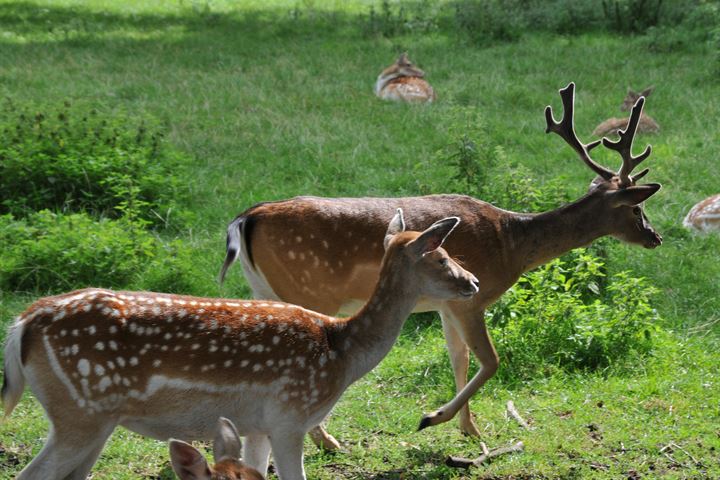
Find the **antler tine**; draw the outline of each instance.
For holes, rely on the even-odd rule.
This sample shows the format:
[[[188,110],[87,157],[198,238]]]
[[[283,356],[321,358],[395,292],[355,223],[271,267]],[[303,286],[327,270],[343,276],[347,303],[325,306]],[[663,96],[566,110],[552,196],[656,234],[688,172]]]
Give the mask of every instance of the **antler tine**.
[[[568,86],[559,91],[563,105],[563,116],[560,122],[555,121],[551,106],[547,106],[545,110],[546,122],[546,133],[554,132],[566,141],[578,154],[587,166],[604,179],[608,180],[614,176],[614,172],[600,165],[590,158],[589,153],[592,149],[599,145],[600,141],[594,141],[588,144],[583,144],[578,138],[574,129],[574,93],[575,85],[572,81]]]
[[[622,165],[618,173],[621,181],[621,185],[630,185],[647,173],[647,169],[641,172],[633,178],[630,174],[634,168],[647,158],[652,153],[652,148],[649,144],[640,156],[632,157],[632,146],[643,107],[645,101],[645,97],[640,97],[633,106],[629,122],[624,130],[619,130],[618,134],[620,138],[616,141],[612,141],[607,138],[602,139],[603,145],[607,148],[617,151],[622,156]]]
[[[649,172],[649,168],[646,168],[637,174],[630,177],[633,183],[637,182],[637,181],[643,177]]]

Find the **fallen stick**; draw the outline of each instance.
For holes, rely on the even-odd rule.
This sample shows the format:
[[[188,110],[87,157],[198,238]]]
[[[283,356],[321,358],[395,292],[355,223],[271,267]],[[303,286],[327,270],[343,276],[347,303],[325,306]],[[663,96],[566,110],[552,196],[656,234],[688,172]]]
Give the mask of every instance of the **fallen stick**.
[[[517,421],[520,426],[526,429],[531,430],[531,428],[527,422],[522,418],[517,410],[514,405],[513,401],[509,400],[506,406],[507,412],[511,417]]]
[[[446,459],[445,464],[450,467],[461,468],[469,468],[472,466],[479,466],[498,456],[510,453],[522,452],[524,448],[524,445],[522,441],[518,441],[516,444],[491,450],[488,453],[484,453],[475,459],[466,459],[468,458],[450,456]]]

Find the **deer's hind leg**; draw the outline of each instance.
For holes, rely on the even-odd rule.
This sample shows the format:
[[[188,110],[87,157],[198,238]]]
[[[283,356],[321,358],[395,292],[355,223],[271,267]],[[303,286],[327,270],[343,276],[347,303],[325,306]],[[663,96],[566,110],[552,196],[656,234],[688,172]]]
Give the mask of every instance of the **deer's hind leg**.
[[[114,424],[108,422],[101,425],[93,425],[89,428],[83,428],[82,422],[71,424],[52,424],[47,440],[41,451],[20,473],[16,480],[33,480],[37,479],[50,480],[74,480],[85,479],[95,462],[107,439],[114,429]]]

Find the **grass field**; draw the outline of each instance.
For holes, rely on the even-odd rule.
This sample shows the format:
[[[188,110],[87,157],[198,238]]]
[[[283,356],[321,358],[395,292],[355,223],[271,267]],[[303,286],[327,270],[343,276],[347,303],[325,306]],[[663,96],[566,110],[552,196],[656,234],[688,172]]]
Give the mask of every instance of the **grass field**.
[[[506,383],[493,379],[470,402],[483,437],[463,438],[454,422],[416,433],[421,415],[442,405],[455,391],[439,322],[434,315],[415,316],[406,324],[399,343],[381,365],[347,392],[329,420],[328,429],[342,441],[342,453],[322,453],[307,441],[305,461],[309,479],[502,478],[720,478],[720,326],[720,236],[693,236],[681,227],[682,218],[694,203],[720,190],[714,168],[720,155],[720,89],[718,52],[697,44],[659,51],[649,48],[647,36],[618,36],[599,31],[569,36],[529,31],[513,42],[473,43],[451,29],[409,30],[387,37],[368,30],[369,2],[179,2],[93,2],[0,2],[0,95],[20,104],[58,106],[67,101],[110,117],[120,114],[155,120],[167,129],[169,143],[184,155],[183,182],[190,194],[184,207],[195,214],[190,226],[156,233],[164,240],[179,238],[193,249],[198,294],[246,297],[250,294],[238,267],[221,288],[215,279],[224,255],[225,227],[234,215],[256,202],[306,194],[329,196],[400,196],[460,190],[444,152],[459,129],[477,133],[478,124],[509,162],[526,167],[540,187],[558,180],[569,199],[582,196],[593,177],[562,140],[544,133],[543,106],[561,107],[557,90],[573,80],[577,84],[576,129],[585,141],[598,121],[621,114],[617,109],[627,88],[657,87],[645,107],[661,126],[660,134],[640,137],[636,145],[653,143],[648,181],[663,183],[663,189],[646,203],[646,213],[665,241],[657,250],[646,250],[603,239],[607,274],[628,270],[661,291],[652,299],[668,338],[633,368],[569,374],[558,373],[529,381]],[[117,430],[93,472],[94,479],[171,479],[166,444]],[[12,479],[41,448],[48,429],[40,407],[28,392],[21,404],[0,426],[0,479]],[[376,75],[403,50],[426,72],[440,98],[431,107],[382,103],[371,94]],[[525,453],[500,458],[489,465],[466,472],[444,466],[446,455],[479,456],[481,440],[493,447],[523,440]],[[46,292],[0,291],[0,325],[5,326],[29,303]],[[534,429],[525,431],[504,414],[506,401],[512,399]],[[614,166],[619,162],[608,152],[597,152],[598,160]]]

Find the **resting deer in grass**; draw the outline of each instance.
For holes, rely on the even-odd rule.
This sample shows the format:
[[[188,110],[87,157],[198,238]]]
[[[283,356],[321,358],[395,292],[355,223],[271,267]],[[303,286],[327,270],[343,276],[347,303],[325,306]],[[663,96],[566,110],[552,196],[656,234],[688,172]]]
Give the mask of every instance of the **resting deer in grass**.
[[[703,232],[720,232],[720,194],[716,194],[705,199],[693,206],[684,219],[683,225],[687,228]]]
[[[304,435],[327,415],[346,388],[376,366],[386,355],[400,333],[400,328],[420,297],[443,301],[468,299],[478,291],[477,279],[453,261],[440,246],[459,221],[455,216],[438,221],[420,233],[405,230],[402,213],[399,209],[387,227],[384,242],[386,249],[377,283],[366,305],[352,318],[335,318],[281,302],[214,299],[144,292],[117,292],[100,289],[88,289],[38,300],[18,318],[9,334],[5,354],[5,374],[2,395],[6,416],[16,407],[26,381],[46,412],[52,426],[46,443],[36,458],[20,473],[18,480],[85,479],[111,433],[118,425],[156,439],[180,438],[187,441],[213,438],[217,417],[229,417],[245,437],[244,461],[265,475],[271,447],[280,480],[305,479],[302,452]],[[322,231],[298,230],[309,241],[314,237],[319,247],[323,240]]]
[[[412,64],[408,58],[406,53],[403,53],[394,64],[382,71],[378,77],[375,86],[375,94],[382,99],[402,101],[414,103],[430,102],[434,101],[436,97],[433,89],[424,78],[425,72]]]
[[[610,134],[615,135],[620,130],[627,126],[629,118],[617,118],[613,117],[606,120],[599,124],[593,132],[594,136],[602,137]],[[629,89],[621,107],[621,111],[629,111],[636,104],[638,99],[642,97],[647,98],[653,91],[655,87],[649,87],[639,93]],[[655,120],[645,113],[641,113],[637,128],[637,131],[641,133],[657,133],[659,130],[659,126]]]
[[[633,108],[630,123],[617,142],[602,139],[604,146],[619,153],[624,163],[617,173],[596,163],[590,156],[590,150],[599,145],[600,141],[584,145],[576,136],[573,123],[574,87],[572,83],[560,91],[565,115],[559,123],[553,119],[550,106],[546,110],[547,132],[554,132],[564,139],[597,176],[586,195],[571,204],[540,214],[510,212],[467,196],[443,195],[403,198],[329,198],[303,197],[256,205],[238,216],[228,226],[227,253],[220,279],[238,257],[255,298],[283,299],[328,314],[354,311],[369,297],[380,267],[384,221],[396,204],[404,210],[409,229],[424,229],[435,217],[457,212],[463,222],[446,244],[448,251],[480,279],[481,292],[468,302],[421,299],[415,311],[439,311],[459,393],[452,401],[422,419],[421,428],[449,421],[459,410],[461,431],[473,435],[480,435],[467,406],[468,399],[497,371],[499,360],[485,325],[485,310],[516,282],[520,275],[575,248],[587,245],[597,238],[609,235],[626,242],[654,248],[661,244],[661,238],[649,223],[641,204],[661,188],[659,184],[635,184],[648,170],[632,175],[632,170],[651,153],[650,146],[638,157],[632,155],[632,143],[644,102],[641,97]],[[473,352],[482,367],[467,384],[468,349]],[[336,441],[323,430],[315,430],[314,441],[328,448],[338,447]],[[308,226],[315,236],[304,234]]]
[[[214,440],[213,451],[216,464],[211,467],[200,452],[191,445],[183,441],[171,439],[169,445],[171,464],[174,471],[180,480],[263,480],[263,476],[256,470],[248,466],[240,460],[241,448],[242,443],[235,427],[230,420],[221,417],[219,421],[216,435]]]

